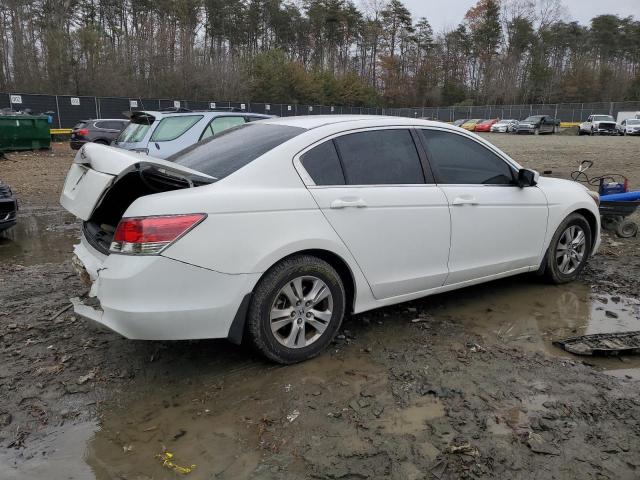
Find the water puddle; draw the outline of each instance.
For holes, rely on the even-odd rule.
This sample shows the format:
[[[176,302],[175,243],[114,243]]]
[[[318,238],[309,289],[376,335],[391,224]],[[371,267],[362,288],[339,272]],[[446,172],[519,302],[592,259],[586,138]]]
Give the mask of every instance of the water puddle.
[[[94,477],[94,471],[84,460],[87,454],[87,445],[98,429],[97,423],[87,422],[75,425],[66,425],[64,429],[52,430],[42,441],[35,444],[27,444],[27,447],[19,451],[11,450],[0,452],[0,477],[7,480],[40,480],[46,478],[56,479],[79,480],[90,479]]]
[[[11,262],[27,266],[48,263],[57,263],[67,260],[70,256],[74,244],[78,242],[79,234],[79,227],[73,216],[62,210],[36,209],[19,210],[17,224],[13,227],[0,233],[0,262],[10,260]]]
[[[444,316],[461,323],[473,333],[481,335],[487,342],[497,342],[528,351],[538,351],[549,355],[565,357],[586,362],[622,378],[640,378],[640,356],[618,357],[602,357],[574,356],[551,344],[553,340],[576,336],[612,332],[640,331],[640,300],[614,295],[592,294],[588,286],[577,282],[560,286],[539,284],[530,278],[522,277],[462,290],[424,301],[438,303],[427,309],[434,316]]]

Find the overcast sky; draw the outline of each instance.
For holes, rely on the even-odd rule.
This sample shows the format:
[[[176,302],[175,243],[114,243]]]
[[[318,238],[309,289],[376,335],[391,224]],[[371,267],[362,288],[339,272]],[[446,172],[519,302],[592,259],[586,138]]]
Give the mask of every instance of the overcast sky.
[[[435,32],[440,32],[443,28],[457,26],[463,18],[467,10],[475,4],[477,0],[402,0],[412,13],[414,19],[421,17],[427,17]],[[624,17],[631,15],[640,20],[640,0],[564,0],[563,2],[568,12],[568,20],[576,20],[587,25],[592,17],[602,14],[616,14]]]

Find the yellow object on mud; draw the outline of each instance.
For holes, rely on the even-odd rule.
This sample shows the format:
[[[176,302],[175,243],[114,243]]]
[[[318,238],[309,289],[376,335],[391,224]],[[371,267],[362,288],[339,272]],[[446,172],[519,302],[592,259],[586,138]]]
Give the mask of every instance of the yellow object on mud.
[[[196,468],[196,465],[186,466],[180,466],[172,462],[173,457],[174,459],[174,454],[167,451],[166,451],[156,455],[156,457],[163,461],[162,466],[166,468],[174,470],[177,473],[184,475],[186,475],[192,472],[192,470]]]

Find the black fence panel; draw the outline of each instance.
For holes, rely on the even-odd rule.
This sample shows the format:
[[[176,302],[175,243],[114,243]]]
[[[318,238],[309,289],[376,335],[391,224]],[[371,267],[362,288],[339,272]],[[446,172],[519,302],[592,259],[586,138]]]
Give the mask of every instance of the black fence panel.
[[[98,118],[126,118],[125,113],[138,109],[140,104],[138,99],[129,99],[114,97],[110,97],[108,98],[98,98]],[[135,106],[137,103],[138,107]]]
[[[35,114],[50,112],[53,118],[52,128],[65,128],[60,121],[56,99],[56,96],[29,94],[20,94],[19,96],[22,103],[11,103],[11,107],[15,110],[21,110],[30,109]]]
[[[10,95],[8,94],[0,93],[0,109],[9,108],[11,108],[10,99]]]
[[[531,115],[550,115],[568,123],[582,122],[591,114],[611,114],[615,119],[620,112],[626,112],[630,115],[640,114],[640,102],[607,102],[519,105],[491,105],[400,108],[387,108],[340,106],[255,103],[212,100],[199,100],[140,98],[75,96],[65,95],[19,94],[0,92],[0,108],[12,108],[16,110],[30,109],[34,114],[52,112],[54,128],[70,128],[80,120],[91,118],[122,118],[131,110],[157,110],[181,107],[193,110],[205,110],[219,108],[234,108],[248,112],[282,116],[343,114],[383,115],[433,119],[449,122],[461,119],[484,118],[496,118],[521,120]]]
[[[182,105],[180,101],[178,99],[177,104],[175,100],[169,99],[160,99],[159,102],[159,110],[169,109],[174,108],[178,108]]]
[[[160,107],[161,101],[158,99],[146,98],[142,98],[141,100],[140,109],[143,110],[151,110],[156,111],[161,109],[161,105]]]
[[[271,105],[270,104],[258,103],[250,103],[249,106],[249,111],[253,113],[266,114],[273,114],[270,110],[271,109]],[[270,107],[268,111],[267,107]]]
[[[79,96],[81,97],[67,96],[57,96],[58,106],[58,113],[60,117],[62,128],[70,128],[82,120],[98,118],[97,102],[95,97]]]
[[[202,101],[184,101],[181,105],[182,107],[193,110],[208,110],[212,107],[210,107],[210,102]]]

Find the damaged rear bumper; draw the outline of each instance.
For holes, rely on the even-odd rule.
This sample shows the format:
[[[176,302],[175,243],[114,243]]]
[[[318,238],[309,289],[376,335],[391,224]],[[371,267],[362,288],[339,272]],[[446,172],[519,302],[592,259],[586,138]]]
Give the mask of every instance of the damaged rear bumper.
[[[153,340],[179,340],[213,338],[227,338],[233,321],[245,295],[252,289],[260,274],[247,274],[229,275],[159,256],[102,255],[83,240],[74,250],[77,257],[76,264],[82,265],[86,271],[85,277],[92,282],[88,301],[74,301],[74,311],[78,315],[98,323],[130,339]]]

